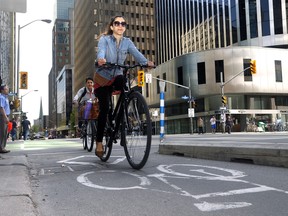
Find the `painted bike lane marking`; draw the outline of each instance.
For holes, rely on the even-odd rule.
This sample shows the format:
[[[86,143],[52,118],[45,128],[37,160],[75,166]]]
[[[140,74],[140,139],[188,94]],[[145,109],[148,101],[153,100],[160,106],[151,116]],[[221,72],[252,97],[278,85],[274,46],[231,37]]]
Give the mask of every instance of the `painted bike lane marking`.
[[[286,191],[254,183],[239,179],[245,177],[245,173],[237,170],[228,169],[219,167],[190,164],[172,164],[168,165],[160,165],[156,168],[161,173],[156,173],[145,176],[141,176],[130,172],[119,172],[136,178],[140,181],[138,185],[127,187],[117,187],[103,186],[90,181],[88,177],[96,172],[90,172],[84,173],[77,177],[77,180],[80,184],[97,189],[108,190],[114,190],[118,191],[123,190],[132,190],[136,189],[156,191],[166,193],[170,193],[193,198],[198,201],[215,197],[223,197],[244,194],[248,194],[271,191],[275,191],[288,194],[288,192]],[[243,183],[253,185],[253,187],[249,188],[209,193],[201,194],[193,194],[170,182],[169,179],[176,179],[174,178],[189,179],[207,180],[235,182]],[[244,202],[219,202],[210,203],[206,201],[198,203],[194,203],[194,206],[198,208],[200,211],[207,212],[228,209],[247,207],[252,205],[252,203]],[[151,184],[150,178],[154,178],[174,189],[176,192],[167,191],[148,188]],[[61,161],[59,163],[90,165],[95,163],[75,161],[86,156],[81,156]],[[189,173],[183,173],[173,170],[178,167],[184,167],[189,168]],[[120,157],[115,156],[116,160],[109,164],[116,164],[125,160],[125,157]],[[101,173],[110,173],[113,175],[120,171],[113,170],[102,170]],[[215,169],[215,172],[229,173],[226,175],[220,175],[210,171]]]

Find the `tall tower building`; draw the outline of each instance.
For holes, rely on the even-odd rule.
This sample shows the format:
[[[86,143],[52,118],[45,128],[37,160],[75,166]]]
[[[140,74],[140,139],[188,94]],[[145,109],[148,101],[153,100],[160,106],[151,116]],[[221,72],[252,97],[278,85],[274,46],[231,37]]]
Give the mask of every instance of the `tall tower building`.
[[[69,121],[69,117],[70,113],[62,113],[72,109],[70,108],[64,109],[62,105],[60,110],[59,108],[59,103],[64,104],[68,106],[72,106],[72,98],[68,101],[66,101],[66,93],[64,96],[62,93],[63,88],[70,96],[72,89],[71,85],[72,81],[71,76],[72,71],[71,58],[71,21],[70,12],[74,7],[74,0],[56,0],[54,7],[54,25],[52,33],[53,38],[52,49],[52,68],[49,77],[49,127],[51,128],[63,126],[62,124],[66,125],[66,122]],[[63,77],[63,73],[69,75],[70,80],[67,80],[64,76],[65,83],[64,87],[62,82],[60,85],[57,81],[61,81]],[[58,89],[58,84],[62,87]],[[68,70],[67,74],[65,70]],[[61,92],[58,91],[61,89]],[[66,118],[68,115],[68,119]],[[64,119],[60,118],[63,117]]]
[[[75,0],[75,24],[74,28],[75,34],[75,61],[74,84],[74,92],[84,85],[85,77],[89,76],[93,77],[97,43],[97,39],[101,33],[105,31],[108,23],[109,23],[112,16],[119,15],[123,15],[128,24],[125,35],[131,38],[131,39],[143,54],[151,61],[155,61],[155,46],[154,48],[155,40],[154,11],[154,0],[130,1],[125,1],[119,0],[113,1]],[[132,58],[127,61],[132,62]]]
[[[13,76],[14,75],[15,67],[15,17],[15,13],[11,12],[3,11],[0,10],[0,24],[1,22],[0,29],[0,84],[8,84],[10,88],[10,91],[15,92],[16,87],[15,84],[15,80]]]

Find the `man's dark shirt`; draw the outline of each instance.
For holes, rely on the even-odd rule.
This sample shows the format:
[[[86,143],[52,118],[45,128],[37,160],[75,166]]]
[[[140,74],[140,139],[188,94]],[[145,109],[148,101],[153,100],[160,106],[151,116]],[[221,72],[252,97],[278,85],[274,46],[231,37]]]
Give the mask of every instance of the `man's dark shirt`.
[[[29,125],[31,125],[29,120],[26,119],[22,121],[23,132],[24,131],[30,130],[29,129]]]

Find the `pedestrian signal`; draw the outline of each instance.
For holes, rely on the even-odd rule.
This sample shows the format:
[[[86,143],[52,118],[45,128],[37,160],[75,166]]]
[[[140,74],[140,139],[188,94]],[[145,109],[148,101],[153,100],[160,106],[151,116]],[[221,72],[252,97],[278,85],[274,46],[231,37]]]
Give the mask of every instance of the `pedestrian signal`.
[[[144,73],[144,71],[138,71],[138,85],[139,87],[143,87],[145,82]]]
[[[251,60],[250,63],[250,70],[251,74],[256,74],[256,60]]]
[[[28,72],[20,72],[20,87],[18,88],[23,89],[27,89],[28,87]]]
[[[222,96],[222,102],[225,106],[227,103],[227,97],[226,96]]]

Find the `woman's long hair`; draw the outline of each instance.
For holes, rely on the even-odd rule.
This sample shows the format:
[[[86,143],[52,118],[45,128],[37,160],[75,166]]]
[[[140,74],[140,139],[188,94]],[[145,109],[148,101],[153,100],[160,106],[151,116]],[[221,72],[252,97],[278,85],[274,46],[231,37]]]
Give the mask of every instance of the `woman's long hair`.
[[[109,27],[113,26],[113,24],[116,18],[120,17],[124,19],[125,19],[124,16],[120,15],[115,15],[117,16],[112,17],[109,23],[106,28],[106,31],[104,33],[100,34],[98,38],[96,39],[101,39],[99,38],[103,35],[112,35],[113,33],[112,29]]]

